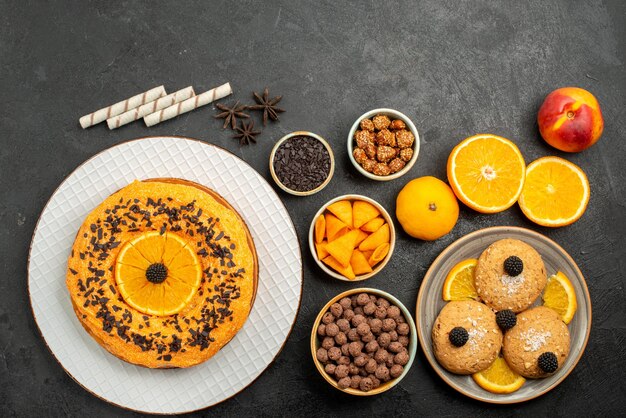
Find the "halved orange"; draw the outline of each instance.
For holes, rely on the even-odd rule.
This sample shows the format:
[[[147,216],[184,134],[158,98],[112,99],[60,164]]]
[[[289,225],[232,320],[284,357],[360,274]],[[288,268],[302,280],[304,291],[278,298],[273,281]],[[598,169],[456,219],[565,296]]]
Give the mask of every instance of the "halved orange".
[[[525,173],[525,164],[523,156],[518,148],[512,141],[492,134],[478,134],[465,139],[454,148],[448,158],[447,169],[448,180],[458,199],[471,208],[482,213],[494,213],[502,211],[512,206],[518,199],[524,185]]]
[[[524,187],[519,199],[519,204],[522,211],[528,219],[542,226],[555,227],[568,225],[579,219],[585,211],[590,197],[590,189],[587,177],[579,167],[568,161],[558,157],[542,157],[532,162],[526,169],[526,179]]]
[[[477,300],[478,296],[474,282],[474,271],[478,260],[473,258],[464,260],[456,264],[447,275],[443,286],[442,293],[443,300],[448,301],[471,300],[469,299]]]
[[[484,389],[490,392],[500,394],[507,394],[517,391],[525,382],[525,378],[519,375],[513,371],[502,357],[497,357],[493,364],[484,371],[473,374],[472,377],[477,384]]]
[[[559,271],[554,275],[549,278],[542,297],[544,306],[548,307],[556,311],[567,325],[573,318],[577,308],[577,302],[575,290],[570,281],[565,274]]]
[[[182,310],[190,301],[199,285],[202,274],[202,268],[195,252],[195,248],[182,238],[175,234],[167,232],[163,234],[157,231],[151,231],[143,234],[125,243],[118,256],[115,266],[115,279],[121,295],[129,305],[141,312],[153,315],[165,316],[174,314]]]

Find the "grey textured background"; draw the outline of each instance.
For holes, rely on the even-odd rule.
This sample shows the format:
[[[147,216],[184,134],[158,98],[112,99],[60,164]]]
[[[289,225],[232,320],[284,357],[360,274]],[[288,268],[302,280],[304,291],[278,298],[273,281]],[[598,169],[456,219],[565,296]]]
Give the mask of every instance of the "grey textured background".
[[[128,139],[159,134],[189,136],[225,147],[251,164],[268,179],[267,157],[274,142],[289,131],[304,129],[319,133],[331,142],[338,160],[334,179],[326,189],[313,197],[297,198],[281,193],[303,243],[313,214],[328,199],[351,191],[371,196],[393,211],[395,195],[410,178],[429,174],[444,179],[447,155],[457,142],[473,133],[492,132],[515,140],[528,162],[545,155],[563,155],[542,142],[535,123],[536,111],[547,92],[567,84],[587,88],[600,99],[606,123],[601,142],[581,154],[564,156],[585,169],[593,190],[588,210],[578,223],[552,231],[527,222],[517,206],[497,215],[479,215],[464,207],[454,232],[433,243],[420,242],[400,233],[396,252],[384,272],[364,284],[391,292],[413,309],[422,275],[437,254],[459,236],[490,225],[519,225],[536,230],[559,242],[575,259],[588,280],[594,311],[592,334],[585,354],[575,371],[555,391],[524,405],[497,407],[474,402],[447,387],[420,355],[404,382],[387,394],[367,399],[349,397],[334,390],[319,376],[310,359],[308,337],[315,314],[332,295],[356,285],[335,282],[320,272],[303,245],[305,277],[302,307],[294,329],[280,357],[251,387],[227,402],[196,414],[206,416],[289,415],[371,415],[383,413],[450,416],[487,415],[614,416],[625,413],[626,319],[624,304],[626,172],[624,168],[625,3],[621,1],[522,1],[293,2],[288,0],[264,5],[251,2],[25,2],[1,0],[0,5],[0,180],[0,265],[0,416],[134,416],[92,396],[70,379],[47,350],[32,319],[26,285],[29,242],[40,211],[59,183],[79,164],[97,152]],[[198,92],[230,80],[237,99],[249,100],[251,91],[268,85],[273,93],[284,95],[285,116],[264,130],[256,146],[240,147],[221,126],[210,106],[149,129],[139,122],[112,132],[102,125],[83,131],[77,123],[81,115],[162,83],[170,91],[192,84]],[[422,136],[420,159],[407,176],[388,183],[369,182],[351,167],[345,151],[346,136],[353,121],[364,111],[380,106],[396,108],[413,119]]]

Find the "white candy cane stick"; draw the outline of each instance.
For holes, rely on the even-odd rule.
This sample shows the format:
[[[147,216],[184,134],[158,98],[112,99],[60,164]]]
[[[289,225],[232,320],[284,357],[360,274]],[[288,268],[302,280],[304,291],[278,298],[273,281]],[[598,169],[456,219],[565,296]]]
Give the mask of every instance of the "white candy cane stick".
[[[232,94],[231,84],[227,83],[174,105],[148,115],[144,117],[144,121],[147,127],[152,126],[169,119],[197,108],[208,104],[214,101]]]
[[[133,109],[114,117],[107,119],[107,124],[110,129],[115,129],[152,113],[188,99],[195,96],[194,88],[190,86],[185,88]]]
[[[84,130],[85,129],[99,123],[149,102],[153,101],[165,95],[166,93],[164,86],[159,86],[125,100],[104,108],[80,118],[80,124]]]

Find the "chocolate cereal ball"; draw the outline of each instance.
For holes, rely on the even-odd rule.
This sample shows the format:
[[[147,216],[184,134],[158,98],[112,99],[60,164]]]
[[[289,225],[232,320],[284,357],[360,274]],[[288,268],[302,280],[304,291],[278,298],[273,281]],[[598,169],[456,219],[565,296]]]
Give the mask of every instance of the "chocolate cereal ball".
[[[325,349],[321,347],[317,350],[316,354],[316,358],[321,362],[324,363],[328,362],[328,351]]]
[[[374,355],[374,358],[377,363],[385,363],[387,359],[388,353],[384,348],[380,348],[379,351],[378,349]]]
[[[394,363],[394,354],[392,353],[388,353],[387,357],[386,362],[385,361],[386,366],[390,368]]]
[[[375,335],[371,332],[369,332],[369,333],[361,337],[361,341],[365,343],[368,343],[375,340],[376,339]]]
[[[369,323],[371,331],[376,334],[378,334],[381,332],[382,328],[382,322],[380,319],[376,318],[372,318]]]
[[[362,293],[357,296],[357,303],[359,306],[363,306],[370,302],[370,298],[368,294],[366,293]]]
[[[361,322],[357,327],[357,333],[361,336],[363,336],[370,333],[370,326],[365,322]]]
[[[406,323],[406,320],[404,316],[402,315],[399,316],[395,318],[394,318],[397,324]]]
[[[390,331],[395,330],[395,329],[397,325],[394,319],[390,318],[387,318],[382,321],[382,330],[386,332]],[[328,335],[329,335],[328,325],[326,330],[327,334]]]
[[[345,389],[349,387],[350,387],[351,382],[351,378],[349,377],[346,377],[339,379],[337,383],[340,389]]]
[[[359,367],[358,367],[353,363],[351,363],[348,365],[349,369],[349,373],[352,377],[352,375],[357,375],[359,371]]]
[[[339,332],[335,337],[334,339],[337,344],[341,346],[342,345],[348,342],[348,340],[346,334],[343,332]]]
[[[338,365],[336,368],[335,372],[335,376],[337,379],[341,379],[348,376],[349,370],[349,369],[347,365]]]
[[[399,353],[399,352],[404,350],[404,349],[403,345],[399,342],[397,341],[393,341],[395,342],[391,342],[388,347],[388,350],[393,353]]]
[[[326,337],[322,340],[321,347],[322,347],[327,350],[331,348],[335,345],[335,342],[333,338],[331,337]]]
[[[391,338],[389,334],[385,332],[384,332],[380,334],[377,339],[378,344],[382,347],[385,348],[390,344],[391,340]]]
[[[326,334],[325,331],[326,325],[322,323],[322,324],[319,325],[317,329],[317,334],[322,337],[327,335]]]
[[[346,343],[342,345],[341,348],[342,355],[347,356],[349,355],[349,343]]]
[[[351,382],[350,387],[354,389],[358,389],[359,387],[360,382],[362,379],[363,378],[359,375],[355,375],[351,377]]]
[[[349,309],[352,307],[350,298],[346,297],[343,297],[339,302],[339,303],[344,310]]]
[[[390,302],[387,300],[381,297],[382,298],[378,298],[376,302],[377,306],[385,308],[385,309],[389,307],[390,306]]]
[[[365,317],[361,314],[357,314],[352,318],[351,323],[353,327],[358,327],[359,324],[363,323],[367,322],[366,321]],[[326,330],[327,332],[329,331],[327,330]]]
[[[345,309],[343,313],[343,318],[344,318],[349,321],[356,315],[352,309]]]
[[[341,356],[341,351],[339,347],[330,347],[332,348],[328,349],[328,358],[333,361],[337,361]]]
[[[358,306],[357,301],[357,295],[353,295],[349,298],[351,299],[351,304],[352,308],[356,308],[354,307]]]
[[[336,318],[340,318],[342,315],[343,311],[343,307],[338,303],[333,303],[330,308],[330,311]]]
[[[372,340],[365,345],[365,350],[367,353],[371,353],[376,352],[379,348],[380,347],[377,341],[376,340]]]
[[[351,362],[350,357],[348,356],[343,355],[337,360],[337,364],[340,365],[349,365]]]
[[[356,341],[360,340],[360,336],[359,336],[356,328],[353,328],[349,330],[346,335],[347,335],[349,341]]]
[[[409,344],[409,337],[404,335],[400,335],[398,338],[398,342],[400,342],[401,343],[403,347],[407,347]]]
[[[340,331],[345,333],[345,332],[349,331],[350,327],[350,323],[347,319],[343,318],[336,320],[337,327],[338,326]]]
[[[369,360],[369,358],[365,355],[360,355],[355,358],[354,363],[357,367],[364,367],[367,363]]]
[[[333,322],[334,322],[335,319],[331,312],[327,312],[323,315],[322,319],[322,323],[325,324],[329,324]]]
[[[389,368],[384,365],[380,365],[376,368],[375,375],[377,379],[384,381],[388,381],[390,377],[390,372]]]
[[[390,306],[387,310],[387,317],[395,319],[401,315],[401,313],[400,309],[396,306]]]
[[[398,337],[398,333],[394,330],[388,332],[390,337],[391,341],[397,341],[399,336]]]
[[[363,310],[366,315],[373,315],[376,310],[377,307],[375,303],[371,301],[363,307]]]
[[[363,307],[359,306],[358,306],[353,309],[355,315],[362,315],[364,314]]]
[[[336,365],[332,363],[329,363],[325,365],[324,369],[326,373],[330,375],[334,375],[337,366]]]
[[[382,306],[378,306],[374,314],[376,318],[381,319],[381,320],[385,319],[387,314],[387,310],[386,308]]]
[[[337,324],[333,322],[326,325],[326,335],[329,337],[334,337],[340,332],[339,328]],[[384,328],[384,323],[383,326]]]
[[[373,389],[377,388],[379,387],[381,383],[379,379],[375,377],[376,376],[372,374],[367,376],[372,380],[373,385]]]
[[[363,343],[359,341],[355,341],[350,343],[349,348],[349,352],[351,356],[356,357],[360,355],[362,351],[363,347]]]
[[[399,335],[405,336],[409,334],[410,330],[409,324],[405,323],[401,323],[397,325],[396,330]]]
[[[398,364],[394,364],[390,369],[390,374],[391,378],[396,378],[400,376],[403,372],[403,366],[402,366]]]
[[[400,352],[394,356],[394,363],[403,366],[407,364],[409,360],[409,355],[407,351],[402,351]]]
[[[378,365],[375,359],[371,358],[370,358],[364,368],[367,373],[374,373]]]
[[[374,387],[373,383],[371,378],[367,377],[363,378],[362,378],[359,384],[359,389],[365,392],[372,390]]]

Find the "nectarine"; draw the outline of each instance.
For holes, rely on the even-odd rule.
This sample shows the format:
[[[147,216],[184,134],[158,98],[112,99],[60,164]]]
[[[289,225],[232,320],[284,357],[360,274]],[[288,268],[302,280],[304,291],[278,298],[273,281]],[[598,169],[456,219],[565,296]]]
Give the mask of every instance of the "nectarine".
[[[541,135],[548,144],[562,151],[569,152],[579,152],[591,146],[598,141],[602,133],[604,124],[600,106],[596,98],[589,92],[581,88],[573,87],[565,87],[553,91],[545,99],[539,110],[537,119]]]

